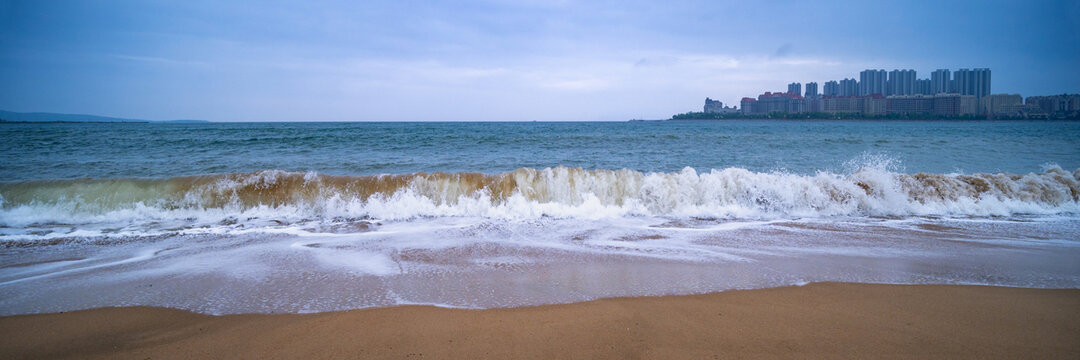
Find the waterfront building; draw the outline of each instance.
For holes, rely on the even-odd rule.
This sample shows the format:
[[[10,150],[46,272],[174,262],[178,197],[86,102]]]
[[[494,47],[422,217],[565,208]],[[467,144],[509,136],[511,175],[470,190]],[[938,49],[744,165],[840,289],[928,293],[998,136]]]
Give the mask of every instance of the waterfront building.
[[[791,83],[789,84],[788,85],[788,93],[797,94],[802,94],[802,87],[801,83]]]
[[[960,94],[951,93],[949,94],[938,94],[934,95],[933,112],[936,115],[941,115],[946,116],[959,114],[961,110],[960,103]]]
[[[710,99],[712,98],[706,98],[704,107],[702,112],[709,113],[734,113],[738,112],[738,108],[723,106],[722,102],[715,100]]]
[[[979,99],[972,95],[961,95],[961,110],[960,115],[964,115],[977,114],[978,112]]]
[[[910,115],[915,114],[930,114],[944,116],[953,116],[974,114],[977,113],[977,101],[973,95],[964,95],[953,93],[947,94],[925,95],[902,95],[890,96],[886,98],[887,113],[892,114]]]
[[[713,100],[707,97],[703,108],[703,112],[708,113],[714,113],[719,112],[723,107],[723,103],[720,101]]]
[[[933,115],[951,116],[972,114],[976,113],[977,101],[974,95],[965,95],[953,93],[947,94],[934,94]]]
[[[933,112],[934,108],[934,96],[923,95],[900,95],[890,96],[886,98],[887,104],[887,113],[892,114],[900,114],[904,115],[915,114],[929,114]]]
[[[741,98],[740,105],[741,111],[743,115],[750,115],[755,113],[756,104],[757,100],[753,98],[747,97]]]
[[[790,113],[805,113],[811,111],[808,102],[806,98],[799,94],[791,94],[793,95],[789,98],[787,112]]]
[[[808,97],[804,97],[803,102],[805,102],[805,111],[810,112],[823,112],[823,101],[821,95],[816,96]]]
[[[815,82],[810,82],[806,84],[806,91],[804,96],[808,98],[812,97],[816,97],[819,95],[818,92],[818,84]]]
[[[823,108],[823,112],[832,113],[856,113],[861,112],[859,104],[860,100],[857,96],[831,96],[822,98]]]
[[[882,115],[886,113],[887,109],[887,102],[884,96],[880,94],[872,94],[869,96],[862,97],[862,113],[869,115]]]
[[[755,105],[754,113],[761,114],[768,114],[774,112],[790,112],[788,113],[800,112],[792,108],[792,100],[802,99],[802,96],[795,93],[788,92],[784,93],[776,92],[767,92],[758,96],[758,100]]]
[[[866,96],[874,94],[886,94],[887,76],[887,72],[882,69],[876,70],[868,69],[860,72],[859,87],[859,91],[858,95],[862,96]]]
[[[821,99],[821,111],[829,113],[860,113],[868,115],[878,115],[885,114],[887,103],[885,97],[879,94],[868,96],[847,96],[825,97]]]
[[[777,93],[767,92],[758,96],[757,103],[755,103],[754,113],[759,114],[767,114],[773,112],[786,112],[788,108],[788,102],[790,98],[787,93],[775,92]]]
[[[1018,94],[993,94],[982,97],[979,102],[980,106],[979,111],[983,114],[1013,116],[1018,115],[1019,111],[1023,104],[1023,98]]]
[[[840,86],[839,82],[835,81],[829,81],[824,84],[823,89],[823,96],[840,96]]]
[[[1043,112],[1050,115],[1063,116],[1075,115],[1080,113],[1080,94],[1061,94],[1063,95],[1043,96],[1035,96],[1029,97],[1025,100],[1025,104],[1038,107]]]
[[[818,105],[812,100],[805,98],[800,94],[788,92],[765,92],[756,99],[747,97],[742,99],[741,104],[743,114],[747,114],[766,115],[774,112],[791,113],[802,113],[814,111]]]

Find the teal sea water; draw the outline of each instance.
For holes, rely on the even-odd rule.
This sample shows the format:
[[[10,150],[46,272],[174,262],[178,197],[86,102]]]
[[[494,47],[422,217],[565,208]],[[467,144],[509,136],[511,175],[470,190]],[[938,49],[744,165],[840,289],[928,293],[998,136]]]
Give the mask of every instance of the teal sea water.
[[[85,178],[163,177],[267,170],[310,171],[338,175],[403,174],[417,172],[467,172],[500,173],[520,168],[571,167],[649,172],[673,172],[689,166],[700,171],[736,167],[758,172],[781,171],[803,174],[852,171],[869,157],[891,160],[897,171],[910,173],[1037,172],[1051,164],[1070,170],[1080,168],[1080,122],[834,121],[760,121],[589,123],[212,123],[184,124],[12,124],[0,126],[0,164],[0,181]]]
[[[1080,128],[1080,122],[828,121],[613,122],[609,123],[352,123],[0,124],[0,315],[133,305],[164,306],[214,314],[258,312],[313,312],[408,304],[474,308],[507,307],[579,301],[606,297],[677,294],[795,285],[818,281],[933,284],[976,284],[1048,288],[1080,288]]]

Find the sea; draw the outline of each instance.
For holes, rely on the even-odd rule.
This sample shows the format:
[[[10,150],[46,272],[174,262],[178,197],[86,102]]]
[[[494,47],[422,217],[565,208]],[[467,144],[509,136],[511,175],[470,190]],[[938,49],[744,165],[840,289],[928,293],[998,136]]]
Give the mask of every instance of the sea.
[[[499,308],[575,302],[614,297],[674,295],[835,282],[906,284],[961,284],[1040,288],[1080,288],[1080,121],[795,121],[736,120],[728,121],[537,122],[0,123],[0,316],[119,306],[159,306],[210,314],[319,312],[415,304],[460,308]]]

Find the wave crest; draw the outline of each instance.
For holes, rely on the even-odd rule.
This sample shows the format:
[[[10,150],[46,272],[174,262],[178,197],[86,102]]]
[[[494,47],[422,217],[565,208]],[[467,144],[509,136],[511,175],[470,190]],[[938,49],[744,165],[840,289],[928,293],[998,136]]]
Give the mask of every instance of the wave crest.
[[[878,168],[863,168],[848,174],[821,172],[810,176],[778,172],[758,173],[737,167],[699,173],[691,168],[669,173],[645,173],[628,170],[588,170],[560,167],[541,169],[524,168],[500,174],[462,173],[423,173],[369,176],[339,176],[275,170],[159,179],[90,179],[34,181],[0,184],[0,223],[10,227],[31,224],[130,220],[256,218],[289,221],[337,218],[403,219],[436,216],[471,216],[505,218],[647,216],[735,218],[767,218],[829,216],[909,216],[913,215],[978,216],[1078,213],[1080,198],[1080,168],[1072,173],[1054,166],[1041,173],[1017,174],[902,174]]]

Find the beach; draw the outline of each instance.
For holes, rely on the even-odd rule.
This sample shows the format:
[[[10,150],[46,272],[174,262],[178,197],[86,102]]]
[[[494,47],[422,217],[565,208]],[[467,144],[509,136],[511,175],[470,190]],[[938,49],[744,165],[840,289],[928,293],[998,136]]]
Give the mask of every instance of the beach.
[[[144,359],[191,358],[513,358],[536,359],[561,358],[974,358],[1078,358],[1080,347],[1080,289],[1038,289],[945,285],[887,285],[836,283],[817,283],[804,286],[732,291],[698,295],[620,298],[568,304],[481,310],[450,309],[427,306],[403,306],[311,314],[259,314],[210,316],[169,309],[142,307],[108,308],[49,314],[0,317],[0,358],[121,358]]]
[[[325,123],[19,124],[0,127],[13,150],[0,156],[0,358],[798,358],[1077,358],[1080,295],[1080,179],[1080,124],[1068,122],[737,121],[702,123]]]
[[[7,1],[0,4],[0,170],[0,359],[1080,359],[1080,52],[1080,1],[982,3],[652,1],[642,2],[542,1],[317,1],[313,2]]]

